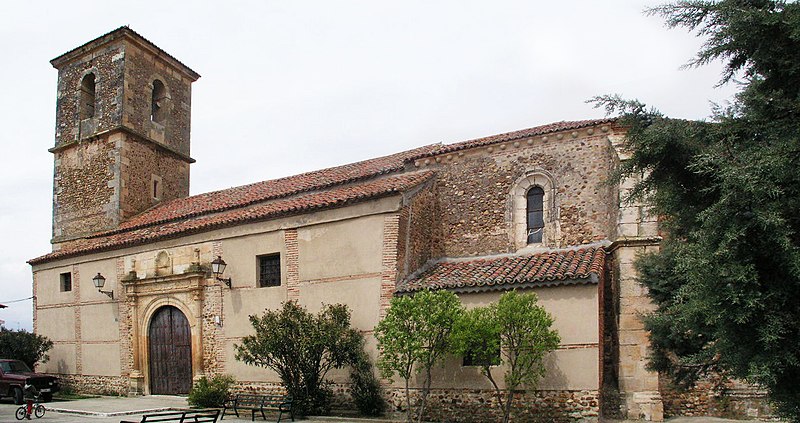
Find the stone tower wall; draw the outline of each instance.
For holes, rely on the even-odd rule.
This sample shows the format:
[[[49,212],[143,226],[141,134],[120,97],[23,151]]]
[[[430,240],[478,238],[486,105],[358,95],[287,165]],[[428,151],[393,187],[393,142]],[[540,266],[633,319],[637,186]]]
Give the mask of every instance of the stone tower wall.
[[[121,122],[123,101],[124,49],[123,43],[117,42],[102,47],[59,68],[56,119],[55,147],[59,147],[92,137],[98,133],[107,131],[119,126]],[[94,73],[96,90],[95,117],[81,120],[79,113],[80,87],[82,78],[89,73]]]
[[[190,139],[190,107],[191,85],[199,76],[176,60],[128,28],[123,27],[62,55],[51,62],[59,71],[55,145],[51,150],[55,155],[53,205],[53,244],[56,249],[62,243],[99,231],[113,229],[124,220],[145,210],[162,201],[189,196]],[[81,116],[82,82],[89,73],[95,76],[94,116]],[[151,118],[154,80],[163,84],[165,95],[159,103],[163,116],[156,123]]]
[[[119,221],[113,210],[116,203],[118,171],[117,167],[118,159],[115,141],[106,136],[90,142],[77,144],[55,153],[54,190],[53,195],[53,239],[54,243],[95,231],[114,227]]]
[[[121,181],[120,208],[120,219],[125,220],[151,207],[160,201],[165,201],[189,196],[189,163],[173,153],[165,150],[134,135],[126,134],[120,150],[121,159],[120,168]],[[159,178],[162,193],[159,199],[154,199],[152,195],[152,183],[153,177]]]
[[[193,81],[158,58],[150,51],[130,43],[126,46],[125,85],[124,109],[121,123],[126,127],[185,156],[190,156],[190,135],[191,85]],[[166,116],[163,124],[153,122],[150,117],[153,82],[156,78],[165,85],[168,97],[161,107],[166,109]]]

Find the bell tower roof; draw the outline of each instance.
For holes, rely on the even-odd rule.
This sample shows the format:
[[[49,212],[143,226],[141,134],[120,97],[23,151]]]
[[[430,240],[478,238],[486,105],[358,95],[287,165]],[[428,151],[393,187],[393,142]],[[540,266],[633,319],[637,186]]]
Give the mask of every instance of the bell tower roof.
[[[180,71],[193,82],[200,78],[199,74],[162,49],[127,26],[122,26],[116,29],[98,37],[55,58],[50,61],[51,65],[56,69],[60,69],[74,60],[83,57],[89,52],[120,39],[125,39],[135,44],[144,49],[149,50],[154,54]]]

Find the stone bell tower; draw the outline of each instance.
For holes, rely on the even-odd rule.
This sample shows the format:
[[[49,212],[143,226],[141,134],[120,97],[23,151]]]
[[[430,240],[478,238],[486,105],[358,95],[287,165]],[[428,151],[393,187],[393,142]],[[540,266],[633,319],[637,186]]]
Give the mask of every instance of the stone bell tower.
[[[49,150],[55,155],[53,205],[53,245],[56,250],[62,243],[81,238],[93,233],[114,229],[122,222],[162,201],[189,196],[189,165],[195,161],[190,156],[191,84],[199,78],[198,74],[128,27],[121,27],[53,59],[51,63],[58,71],[58,85],[55,146]]]

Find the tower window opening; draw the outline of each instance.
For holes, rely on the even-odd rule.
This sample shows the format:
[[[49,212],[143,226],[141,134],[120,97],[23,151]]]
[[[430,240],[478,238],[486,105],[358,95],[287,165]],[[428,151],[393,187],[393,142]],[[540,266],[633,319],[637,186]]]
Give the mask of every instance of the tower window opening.
[[[153,86],[151,106],[151,121],[163,124],[166,112],[165,108],[167,96],[165,86],[161,81],[157,79],[153,81]]]
[[[94,117],[95,115],[96,89],[96,79],[94,73],[86,74],[81,81],[80,90],[80,97],[79,112],[81,120]]]

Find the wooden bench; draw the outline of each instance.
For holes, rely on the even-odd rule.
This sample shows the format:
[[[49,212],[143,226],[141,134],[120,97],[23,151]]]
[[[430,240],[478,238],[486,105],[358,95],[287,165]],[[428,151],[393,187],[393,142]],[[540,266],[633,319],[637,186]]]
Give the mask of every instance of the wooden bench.
[[[227,400],[224,405],[221,417],[223,419],[228,409],[232,409],[236,416],[239,417],[239,411],[244,411],[249,410],[251,413],[251,421],[254,421],[256,412],[259,412],[264,420],[266,420],[265,411],[277,411],[279,414],[277,422],[281,421],[283,413],[289,413],[293,422],[294,416],[291,396],[273,395],[237,394],[234,398]]]
[[[216,423],[220,414],[220,409],[205,409],[201,410],[196,410],[176,411],[147,414],[143,415],[140,421],[122,421],[119,423],[135,423],[158,422],[197,423]]]

